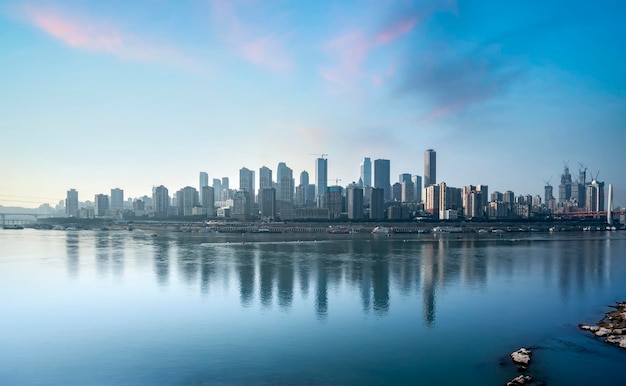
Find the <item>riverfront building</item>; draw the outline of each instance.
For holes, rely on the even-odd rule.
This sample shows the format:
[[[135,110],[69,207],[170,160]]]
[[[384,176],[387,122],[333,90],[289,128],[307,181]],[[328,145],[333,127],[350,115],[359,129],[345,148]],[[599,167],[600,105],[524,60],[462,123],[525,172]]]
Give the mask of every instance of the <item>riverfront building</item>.
[[[71,189],[67,191],[65,204],[66,216],[69,217],[78,217],[78,193],[75,189]]]
[[[428,187],[428,186],[436,184],[436,152],[432,149],[427,149],[424,154],[424,187]]]

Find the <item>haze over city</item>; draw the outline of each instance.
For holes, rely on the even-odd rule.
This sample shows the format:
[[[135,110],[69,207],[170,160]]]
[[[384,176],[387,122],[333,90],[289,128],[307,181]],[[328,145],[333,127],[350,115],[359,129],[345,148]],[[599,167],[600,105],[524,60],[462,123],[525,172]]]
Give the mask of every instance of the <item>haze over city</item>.
[[[621,26],[626,9],[623,2],[529,4],[525,2],[402,2],[281,2],[223,1],[159,2],[7,1],[0,6],[0,129],[3,146],[0,156],[0,205],[31,207],[61,201],[70,187],[80,190],[81,200],[122,187],[127,198],[150,194],[152,186],[164,184],[174,190],[188,185],[197,186],[198,171],[207,171],[210,179],[228,177],[235,188],[241,167],[257,170],[264,165],[274,170],[279,162],[286,162],[296,176],[305,169],[314,179],[317,154],[328,154],[328,182],[340,179],[343,186],[358,179],[362,157],[390,159],[391,177],[404,173],[422,175],[424,149],[437,149],[437,178],[453,186],[488,184],[491,190],[511,190],[519,194],[543,194],[544,179],[556,186],[565,160],[574,173],[580,161],[603,181],[614,185],[618,194],[626,188],[624,145],[626,138],[626,54],[622,48],[626,33]]]

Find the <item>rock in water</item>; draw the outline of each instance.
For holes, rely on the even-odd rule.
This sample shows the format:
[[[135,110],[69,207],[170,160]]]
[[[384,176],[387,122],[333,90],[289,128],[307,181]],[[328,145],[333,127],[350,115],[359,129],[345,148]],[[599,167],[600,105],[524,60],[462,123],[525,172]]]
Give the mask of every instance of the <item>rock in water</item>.
[[[522,368],[526,368],[529,366],[532,353],[531,350],[524,348],[520,348],[520,349],[512,353],[511,352],[511,357],[514,363],[518,365],[522,366]]]
[[[533,381],[533,378],[528,375],[519,375],[512,380],[507,383],[506,386],[513,386],[526,385]]]

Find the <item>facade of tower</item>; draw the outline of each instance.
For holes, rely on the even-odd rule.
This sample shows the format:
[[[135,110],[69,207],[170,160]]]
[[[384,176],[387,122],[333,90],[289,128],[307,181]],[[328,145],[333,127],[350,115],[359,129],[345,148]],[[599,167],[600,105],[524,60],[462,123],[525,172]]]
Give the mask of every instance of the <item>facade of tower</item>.
[[[124,208],[124,191],[121,189],[117,188],[113,188],[110,192],[110,209],[122,211]]]
[[[168,193],[168,189],[165,186],[161,185],[153,188],[153,212],[156,217],[163,217],[167,215],[170,202],[170,198]]]
[[[348,186],[346,193],[347,195],[347,209],[348,219],[353,220],[359,220],[363,219],[363,188],[358,187],[355,183]]]
[[[221,179],[215,179],[214,177],[213,182],[213,186],[215,197],[215,201],[222,201],[222,183]]]
[[[65,204],[66,216],[69,217],[78,217],[78,193],[75,189],[71,189],[67,191]]]
[[[370,191],[370,219],[376,220],[380,220],[384,218],[385,203],[384,202],[384,190],[379,188],[372,188]]]
[[[270,188],[272,187],[272,183],[273,179],[272,174],[272,170],[265,166],[264,166],[259,169],[259,190]]]
[[[248,192],[250,201],[254,203],[255,189],[255,172],[244,167],[244,168],[240,169],[239,178],[239,190],[242,191]]]
[[[594,180],[587,186],[586,197],[586,210],[589,212],[599,212],[604,211],[604,182],[600,182]]]
[[[294,186],[293,171],[284,162],[278,163],[277,174],[277,200],[280,201],[291,203],[293,202]]]
[[[178,214],[184,216],[189,216],[193,215],[193,208],[200,205],[199,194],[197,190],[190,186],[188,186],[183,188],[176,192],[176,196],[178,209]]]
[[[264,188],[260,190],[259,197],[260,216],[262,221],[273,221],[276,217],[276,188]]]
[[[422,177],[418,175],[414,175],[412,176],[412,180],[414,187],[414,199],[417,203],[422,202]]]
[[[565,165],[563,174],[561,176],[561,182],[559,186],[559,204],[570,200],[572,193],[572,178],[569,172],[569,168]]]
[[[432,149],[427,149],[424,154],[424,177],[423,182],[425,187],[436,184],[436,152]]]
[[[101,217],[106,215],[106,212],[109,208],[109,197],[108,195],[100,194],[96,194],[94,198],[94,215],[97,217]]]
[[[199,175],[199,186],[198,191],[201,192],[202,192],[202,188],[205,186],[209,186],[209,180],[208,173],[204,172],[200,172]]]
[[[371,160],[369,157],[365,157],[361,163],[361,173],[360,177],[363,185],[365,187],[370,187],[372,183],[371,175],[372,171]]]
[[[378,159],[374,161],[374,187],[377,188],[383,189],[384,193],[384,201],[390,201],[391,199],[390,168],[390,161],[386,159]]]
[[[203,186],[200,192],[200,203],[207,217],[215,217],[215,191],[213,187],[207,186]]]
[[[321,206],[319,201],[319,197],[325,195],[326,193],[328,177],[328,168],[327,159],[323,158],[317,158],[316,161],[316,197],[318,197],[318,206]]]

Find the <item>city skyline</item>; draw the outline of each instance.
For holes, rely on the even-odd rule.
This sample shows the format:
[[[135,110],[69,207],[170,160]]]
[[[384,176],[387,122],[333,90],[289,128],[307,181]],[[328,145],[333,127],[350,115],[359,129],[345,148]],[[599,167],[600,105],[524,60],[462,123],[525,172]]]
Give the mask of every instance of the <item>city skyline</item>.
[[[285,162],[295,177],[305,170],[314,182],[316,153],[327,153],[327,182],[341,181],[342,187],[359,180],[362,158],[390,160],[390,176],[406,173],[423,176],[423,153],[430,147],[437,152],[437,179],[455,187],[486,183],[494,190],[543,195],[544,181],[551,177],[556,188],[563,161],[570,160],[574,176],[580,161],[603,181],[613,184],[617,196],[626,189],[626,175],[623,171],[626,111],[626,55],[619,48],[626,37],[620,18],[626,11],[626,3],[554,3],[533,7],[521,2],[399,2],[290,4],[270,2],[257,3],[216,0],[195,0],[183,6],[175,2],[117,4],[77,1],[31,3],[9,0],[0,5],[0,44],[4,47],[0,67],[0,125],[3,147],[0,157],[0,205],[32,207],[65,199],[67,189],[76,188],[84,201],[118,186],[127,198],[149,194],[153,186],[165,185],[173,192],[185,186],[198,187],[198,171],[208,172],[208,179],[227,177],[236,184],[242,166],[256,172],[263,164],[276,172],[278,163]]]

